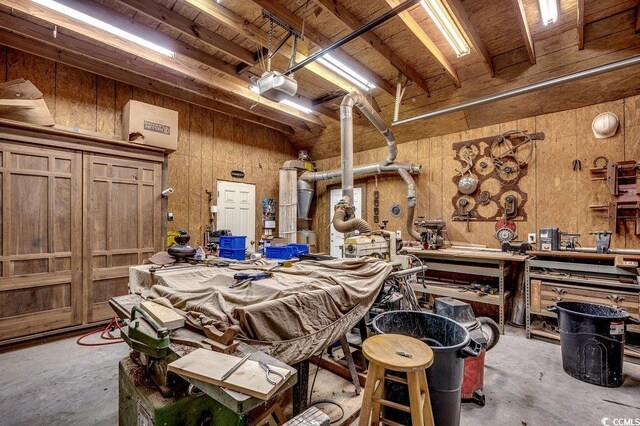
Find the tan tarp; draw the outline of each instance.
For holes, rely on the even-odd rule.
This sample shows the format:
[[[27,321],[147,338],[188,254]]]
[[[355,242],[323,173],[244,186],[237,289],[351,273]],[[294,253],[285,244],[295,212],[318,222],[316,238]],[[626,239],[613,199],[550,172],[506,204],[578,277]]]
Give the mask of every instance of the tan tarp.
[[[261,280],[233,289],[229,288],[235,281],[232,276],[238,272],[258,272],[271,266],[264,261],[254,265],[238,264],[228,268],[210,267],[195,267],[172,270],[160,270],[151,276],[148,265],[130,268],[130,287],[131,291],[178,309],[185,314],[189,323],[197,327],[212,324],[222,331],[231,326],[238,326],[243,340],[287,363],[294,363],[307,358],[340,337],[356,324],[371,306],[382,284],[392,269],[388,263],[370,258],[361,258],[319,262],[313,261],[298,262],[289,267],[280,267],[274,270],[271,278]]]

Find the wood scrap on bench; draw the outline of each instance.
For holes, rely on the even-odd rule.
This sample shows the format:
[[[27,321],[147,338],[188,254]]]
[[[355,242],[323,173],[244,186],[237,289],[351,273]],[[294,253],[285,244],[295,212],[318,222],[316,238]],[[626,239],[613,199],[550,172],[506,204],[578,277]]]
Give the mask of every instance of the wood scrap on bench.
[[[152,301],[145,301],[140,304],[141,308],[151,316],[156,322],[170,330],[184,327],[185,319],[173,310],[169,308]]]

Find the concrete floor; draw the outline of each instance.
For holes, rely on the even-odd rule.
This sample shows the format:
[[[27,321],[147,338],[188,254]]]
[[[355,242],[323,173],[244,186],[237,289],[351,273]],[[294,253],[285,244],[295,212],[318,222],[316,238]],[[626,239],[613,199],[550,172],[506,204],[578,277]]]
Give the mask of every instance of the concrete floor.
[[[629,363],[625,364],[626,379],[622,387],[613,389],[598,387],[581,382],[566,375],[562,370],[559,345],[525,339],[521,330],[509,329],[496,347],[487,355],[485,380],[486,406],[481,408],[471,404],[464,404],[462,410],[462,425],[588,425],[613,424],[614,419],[623,418],[638,419],[636,423],[616,423],[621,424],[640,424],[640,366]],[[117,362],[129,352],[125,344],[98,347],[77,347],[75,337],[0,354],[0,425],[117,425]],[[605,417],[611,420],[602,422]]]

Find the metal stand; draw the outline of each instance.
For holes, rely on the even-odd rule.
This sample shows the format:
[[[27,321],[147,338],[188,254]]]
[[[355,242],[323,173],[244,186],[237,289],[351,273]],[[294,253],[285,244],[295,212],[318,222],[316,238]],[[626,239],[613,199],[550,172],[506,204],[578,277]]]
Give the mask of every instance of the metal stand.
[[[309,360],[304,360],[292,366],[298,371],[298,382],[293,387],[293,415],[295,416],[306,410],[308,406]]]

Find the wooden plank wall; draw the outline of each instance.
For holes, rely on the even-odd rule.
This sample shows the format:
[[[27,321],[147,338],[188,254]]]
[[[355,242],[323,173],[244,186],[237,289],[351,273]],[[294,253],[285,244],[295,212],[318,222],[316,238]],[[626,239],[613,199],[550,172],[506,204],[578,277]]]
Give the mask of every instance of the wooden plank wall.
[[[526,207],[528,221],[517,223],[519,237],[525,240],[527,235],[543,226],[558,226],[561,230],[583,234],[578,242],[593,247],[593,236],[588,235],[589,231],[608,229],[606,217],[589,209],[588,205],[606,203],[611,198],[603,181],[591,181],[589,169],[595,157],[602,155],[614,161],[640,159],[640,95],[619,100],[479,128],[400,144],[398,161],[422,164],[422,173],[416,178],[418,193],[418,205],[416,215],[446,219],[450,240],[499,247],[494,235],[495,222],[471,222],[471,232],[466,232],[465,222],[452,222],[453,207],[451,200],[458,188],[452,181],[460,164],[454,160],[453,143],[500,134],[510,130],[525,130],[545,133],[547,139],[537,143],[537,149],[529,166],[529,174],[521,179],[519,186],[530,195]],[[406,235],[406,187],[398,175],[378,176],[377,185],[380,195],[380,219],[389,219],[389,229],[402,231]],[[318,184],[314,212],[314,228],[318,233],[319,250],[328,251],[329,208],[326,187],[336,182]],[[592,120],[599,112],[611,111],[619,117],[620,125],[615,136],[607,139],[595,139],[591,129]],[[640,239],[629,229],[616,234],[611,247],[622,248],[640,248]],[[386,147],[355,153],[354,164],[359,165],[382,161],[386,156]],[[339,167],[339,156],[317,161],[319,171]],[[367,199],[372,201],[376,183],[375,177],[355,181],[367,183]],[[392,218],[389,211],[394,202],[404,207],[400,218]],[[371,202],[366,208],[366,219],[373,223],[373,206]],[[582,161],[582,170],[573,172],[572,165],[574,158]],[[356,134],[354,139],[364,136]],[[379,137],[380,145],[384,141]]]
[[[256,184],[256,237],[263,234],[260,224],[260,201],[262,197],[278,197],[278,169],[286,159],[295,158],[297,150],[291,146],[286,136],[276,131],[223,114],[116,81],[0,45],[0,81],[22,78],[32,81],[44,95],[45,100],[57,124],[118,136],[121,132],[121,111],[127,102],[132,99],[179,111],[179,131],[178,148],[168,159],[168,185],[176,190],[168,199],[168,210],[174,213],[174,221],[168,223],[168,230],[188,229],[192,237],[191,243],[195,245],[201,244],[204,228],[208,222],[209,206],[205,190],[215,190],[217,179],[238,181]],[[230,176],[230,171],[235,169],[244,170],[245,179],[235,179]]]

